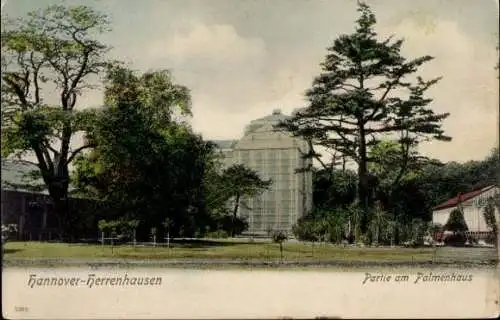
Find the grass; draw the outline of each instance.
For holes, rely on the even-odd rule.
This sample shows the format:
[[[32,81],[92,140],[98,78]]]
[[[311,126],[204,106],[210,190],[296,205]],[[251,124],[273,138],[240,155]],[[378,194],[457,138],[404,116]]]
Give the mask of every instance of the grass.
[[[97,245],[34,242],[9,242],[4,245],[4,261],[29,258],[50,259],[83,259],[89,261],[103,259],[150,260],[174,260],[179,261],[186,260],[234,260],[271,262],[280,260],[279,244],[270,243],[241,243],[215,242],[208,244],[173,244],[171,248],[161,247],[145,247]],[[316,244],[313,252],[311,244],[297,243],[284,243],[283,257],[285,261],[304,261],[315,262],[330,261],[383,262],[387,261],[400,262],[424,262],[432,260],[433,250],[429,248],[414,249],[408,248],[362,248],[340,247],[328,244]]]

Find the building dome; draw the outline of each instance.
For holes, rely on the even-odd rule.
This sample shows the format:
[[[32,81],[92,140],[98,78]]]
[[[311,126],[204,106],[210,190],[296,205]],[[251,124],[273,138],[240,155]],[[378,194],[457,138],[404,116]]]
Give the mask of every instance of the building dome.
[[[271,115],[268,115],[261,118],[259,118],[250,122],[250,124],[246,126],[245,130],[244,135],[254,132],[263,126],[268,124],[271,125],[275,125],[282,121],[283,121],[289,118],[290,117],[283,114],[282,113],[280,109],[274,109]]]

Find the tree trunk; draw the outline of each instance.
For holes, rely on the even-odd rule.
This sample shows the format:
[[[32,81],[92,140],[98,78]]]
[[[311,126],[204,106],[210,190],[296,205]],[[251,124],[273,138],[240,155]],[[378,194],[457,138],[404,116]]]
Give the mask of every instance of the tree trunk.
[[[70,220],[68,196],[69,180],[67,169],[63,167],[58,169],[58,172],[51,178],[44,179],[48,187],[49,193],[54,205],[54,213],[57,219],[58,225],[58,232],[62,241],[66,242],[74,240],[74,236],[71,231],[71,222]],[[52,174],[49,171],[47,175]]]
[[[69,207],[67,197],[52,197],[54,204],[54,212],[57,218],[58,226],[58,232],[62,241],[66,242],[70,242],[74,240],[74,236],[71,232],[71,224],[69,220],[70,217],[68,211]]]
[[[366,151],[366,142],[365,129],[363,125],[359,125],[359,151],[358,174],[358,198],[359,204],[363,212],[361,216],[360,227],[361,233],[366,233],[369,216],[368,218],[369,201],[368,178],[367,162]]]

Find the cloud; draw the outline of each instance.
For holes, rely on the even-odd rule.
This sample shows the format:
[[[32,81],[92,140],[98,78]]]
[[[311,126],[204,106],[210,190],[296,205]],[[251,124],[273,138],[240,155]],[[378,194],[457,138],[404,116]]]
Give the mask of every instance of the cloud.
[[[317,69],[320,60],[311,59],[307,48],[299,50],[292,48],[285,54],[278,52],[269,52],[263,39],[256,37],[244,37],[234,26],[227,24],[211,24],[191,21],[177,27],[177,31],[165,37],[151,42],[146,51],[147,60],[156,66],[163,64],[172,68],[176,81],[189,87],[192,93],[194,117],[191,122],[194,128],[208,138],[236,138],[241,136],[244,126],[251,120],[265,115],[278,107],[290,111],[302,104],[304,90],[309,86],[312,79],[311,69]]]
[[[192,63],[201,64],[213,68],[218,68],[239,65],[254,59],[260,59],[264,57],[266,53],[265,45],[261,38],[244,38],[239,35],[233,26],[216,24],[212,25],[207,25],[199,23],[190,29],[187,33],[175,33],[172,38],[159,40],[154,42],[149,50],[149,54],[153,59],[155,58],[168,56],[174,63],[179,64]]]
[[[306,26],[301,30],[310,37],[295,36],[279,37],[285,30],[276,25],[273,36],[243,28],[244,22],[211,19],[190,15],[163,26],[162,32],[153,28],[146,38],[133,49],[130,45],[119,47],[122,57],[134,57],[134,65],[141,69],[154,68],[171,68],[177,82],[187,86],[191,89],[194,105],[193,127],[207,138],[229,138],[241,136],[244,127],[251,119],[266,115],[279,106],[286,112],[304,104],[304,91],[309,88],[314,77],[319,74],[319,65],[334,34],[346,28],[340,24],[334,29],[322,24]],[[445,161],[454,160],[482,159],[497,140],[498,102],[498,82],[494,68],[497,58],[494,44],[486,42],[485,37],[478,37],[470,30],[462,29],[455,19],[438,16],[431,10],[415,10],[410,12],[393,14],[396,19],[380,19],[376,29],[381,36],[394,35],[405,39],[402,52],[405,57],[412,58],[429,54],[436,59],[423,66],[419,73],[425,78],[444,77],[429,93],[434,100],[433,106],[437,112],[451,112],[450,116],[444,123],[444,129],[454,140],[448,143],[429,143],[422,146],[421,151]]]
[[[148,60],[157,67],[162,64],[172,68],[177,81],[189,87],[195,99],[203,97],[203,105],[208,104],[213,111],[221,110],[234,112],[243,111],[253,103],[260,100],[263,93],[263,83],[267,83],[266,64],[268,60],[268,53],[264,41],[256,37],[251,38],[240,35],[232,25],[224,24],[207,24],[190,22],[182,31],[178,31],[164,38],[153,41],[147,51]]]
[[[319,64],[324,58],[326,43],[322,46],[307,46],[307,39],[302,46],[298,43],[286,50],[269,51],[262,39],[242,36],[233,25],[190,23],[188,27],[166,38],[154,41],[147,50],[149,60],[157,63],[163,60],[167,66],[172,66],[177,80],[192,89],[194,108],[193,127],[209,138],[228,138],[240,136],[244,126],[253,118],[263,116],[278,106],[288,112],[304,103],[303,93],[311,84],[312,78],[319,73]],[[379,24],[378,31],[381,36],[393,35],[405,38],[402,55],[411,58],[429,54],[436,59],[422,67],[420,74],[425,78],[444,77],[429,93],[433,98],[436,112],[451,112],[444,124],[445,131],[455,139],[449,143],[429,143],[422,146],[421,151],[446,161],[476,159],[483,157],[496,142],[497,101],[498,93],[494,67],[497,56],[494,47],[477,39],[472,38],[453,21],[439,19],[427,13],[417,12],[389,24]]]
[[[450,116],[444,123],[444,128],[447,134],[453,137],[453,141],[448,143],[429,143],[422,146],[421,151],[446,161],[456,160],[463,161],[471,159],[482,159],[497,142],[498,116],[498,73],[493,69],[498,58],[494,45],[483,42],[478,38],[473,38],[458,26],[454,21],[442,20],[432,16],[419,14],[410,16],[395,25],[387,26],[380,28],[380,33],[385,35],[394,34],[398,37],[405,37],[405,42],[402,49],[403,56],[411,58],[426,55],[434,55],[435,59],[422,67],[420,74],[428,79],[443,75],[442,80],[429,91],[429,95],[434,99],[433,105],[436,112],[442,113],[449,112]]]

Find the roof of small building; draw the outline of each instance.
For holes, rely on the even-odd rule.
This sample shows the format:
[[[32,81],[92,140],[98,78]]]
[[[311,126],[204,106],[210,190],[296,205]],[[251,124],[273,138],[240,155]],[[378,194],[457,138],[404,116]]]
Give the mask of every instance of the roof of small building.
[[[2,159],[1,162],[1,186],[2,190],[16,191],[23,192],[40,194],[49,195],[48,189],[42,178],[38,176],[39,167],[35,165],[22,160]],[[70,193],[74,192],[76,190],[74,186],[70,185],[69,189]]]
[[[458,194],[457,196],[446,201],[433,208],[433,210],[440,210],[457,206],[460,202],[463,202],[471,199],[476,197],[485,192],[495,187],[494,185],[491,185],[486,187],[472,191],[468,193],[462,194]]]
[[[1,159],[1,188],[4,190],[12,190],[24,192],[34,192],[42,194],[48,194],[48,191],[42,179],[34,176],[34,172],[39,171],[38,167],[33,164],[18,160],[13,160]]]

